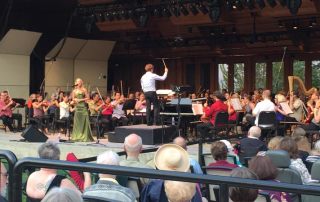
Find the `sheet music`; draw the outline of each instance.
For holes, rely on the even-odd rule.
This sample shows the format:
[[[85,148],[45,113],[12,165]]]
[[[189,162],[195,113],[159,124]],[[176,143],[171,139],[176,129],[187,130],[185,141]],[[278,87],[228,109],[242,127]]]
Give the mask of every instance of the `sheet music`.
[[[280,103],[279,103],[282,108],[283,111],[287,114],[293,114],[293,112],[289,106],[287,102],[282,102]]]
[[[202,115],[203,113],[203,105],[201,104],[192,104],[192,110],[194,115]]]
[[[241,105],[240,100],[239,98],[233,98],[229,101],[231,101],[231,104],[235,111],[239,111],[243,110]]]

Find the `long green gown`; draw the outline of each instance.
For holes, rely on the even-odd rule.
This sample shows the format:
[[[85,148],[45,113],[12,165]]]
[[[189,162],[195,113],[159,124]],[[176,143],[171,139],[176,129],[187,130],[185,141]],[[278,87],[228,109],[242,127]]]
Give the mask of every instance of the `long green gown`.
[[[88,110],[86,106],[84,101],[77,103],[75,110],[74,116],[74,120],[72,136],[72,140],[74,141],[85,142],[94,141],[91,130],[89,118]],[[75,95],[75,97],[79,99],[83,99],[85,96],[85,94],[80,92]]]

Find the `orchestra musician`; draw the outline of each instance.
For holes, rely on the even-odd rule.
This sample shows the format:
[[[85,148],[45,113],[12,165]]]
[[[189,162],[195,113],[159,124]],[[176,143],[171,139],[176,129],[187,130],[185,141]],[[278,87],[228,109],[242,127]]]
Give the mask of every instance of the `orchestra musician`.
[[[304,116],[303,107],[304,107],[304,103],[302,101],[299,97],[299,92],[297,91],[293,92],[290,92],[290,96],[289,105],[291,109],[294,112],[288,116],[295,118],[297,120],[295,121],[301,122],[303,120]]]
[[[136,103],[135,105],[135,109],[134,124],[141,122],[143,122],[143,120],[145,117],[143,116],[143,112],[146,112],[146,102],[145,97],[143,93],[141,93],[139,97],[139,99]]]
[[[217,113],[221,111],[227,112],[228,110],[228,106],[222,101],[225,101],[225,96],[221,93],[219,91],[215,91],[213,95],[215,102],[209,108],[206,103],[204,106],[204,113],[202,117],[200,118],[203,120],[207,118],[210,118],[210,120],[211,121],[200,124],[197,125],[197,128],[201,135],[201,137],[207,137],[210,130],[210,127],[214,125],[216,116]]]
[[[83,83],[82,79],[78,78],[77,78],[74,84],[75,88],[72,93],[72,99],[75,106],[74,120],[72,136],[72,140],[77,141],[81,141],[85,142],[94,140],[92,136],[92,132],[91,132],[89,116],[86,101],[90,100],[89,99],[89,96],[86,88],[83,87]]]
[[[7,104],[8,103],[11,101],[13,102],[10,106],[11,112],[12,110],[12,118],[11,116],[13,123],[15,119],[18,123],[17,128],[13,130],[15,131],[14,132],[16,131],[14,130],[21,131],[22,131],[22,114],[19,113],[15,113],[13,112],[15,108],[21,106],[18,102],[17,104],[15,101],[14,102],[10,96],[8,91],[3,91],[4,95],[5,93],[6,99],[5,98]]]
[[[33,112],[33,118],[35,118],[37,125],[37,127],[41,129],[41,130],[47,134],[48,134],[48,125],[49,117],[45,115],[48,109],[48,104],[45,100],[44,102],[42,95],[38,95],[36,99],[34,100],[32,104]]]
[[[100,136],[101,138],[106,130],[111,130],[112,125],[112,120],[113,108],[111,104],[111,98],[108,96],[107,96],[103,105],[102,104],[101,114],[101,118],[100,123],[101,121],[101,130],[102,130],[100,134],[102,135]]]
[[[123,110],[123,105],[125,101],[125,99],[123,95],[122,95],[118,92],[116,92],[115,95],[115,99],[111,104],[113,108],[112,121],[112,127],[113,131],[114,129],[119,123],[123,126],[129,125],[128,124],[128,119],[126,116],[124,111]]]
[[[71,129],[70,128],[70,112],[73,112],[75,109],[70,105],[69,100],[69,95],[65,94],[63,97],[63,101],[58,104],[59,106],[59,110],[60,108],[59,113],[60,113],[59,116],[60,120],[65,120],[66,122],[67,130]]]
[[[92,100],[90,100],[88,104],[89,106],[90,115],[90,119],[94,122],[98,124],[98,129],[101,131],[96,131],[99,133],[99,137],[102,137],[103,135],[102,130],[103,132],[101,121],[101,110],[103,109],[104,105],[103,101],[101,100],[99,94],[96,92],[92,94]]]
[[[319,92],[314,92],[310,97],[310,98],[307,103],[307,109],[308,113],[306,119],[305,118],[304,123],[310,123],[314,116],[314,111],[317,100],[319,100]]]
[[[13,102],[10,98],[10,100],[8,100],[6,95],[5,92],[1,92],[0,97],[0,118],[2,121],[5,127],[8,127],[11,132],[15,131],[14,130],[12,124],[12,111],[10,106],[14,103]]]
[[[164,73],[162,76],[156,75],[158,74],[153,73],[155,67],[151,64],[146,64],[145,69],[146,73],[141,77],[141,86],[146,98],[146,116],[147,124],[148,126],[152,125],[151,112],[151,104],[153,104],[153,109],[154,113],[153,122],[154,125],[160,125],[159,116],[160,110],[160,106],[159,101],[157,97],[156,90],[155,81],[157,80],[164,81],[167,77],[168,73],[168,69],[166,65],[165,66]]]

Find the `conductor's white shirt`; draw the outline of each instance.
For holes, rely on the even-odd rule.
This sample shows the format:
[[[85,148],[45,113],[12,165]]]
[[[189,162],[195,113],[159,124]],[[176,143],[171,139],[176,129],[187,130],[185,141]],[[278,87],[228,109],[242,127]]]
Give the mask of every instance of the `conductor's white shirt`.
[[[142,76],[140,81],[143,92],[156,91],[155,82],[157,80],[163,81],[164,80],[167,78],[167,72],[166,72],[161,76],[160,76],[149,71]]]

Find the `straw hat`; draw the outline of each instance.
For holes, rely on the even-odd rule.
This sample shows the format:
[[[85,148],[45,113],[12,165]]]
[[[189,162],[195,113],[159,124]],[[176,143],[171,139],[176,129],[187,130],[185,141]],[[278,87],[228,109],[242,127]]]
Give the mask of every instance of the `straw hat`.
[[[165,144],[160,147],[157,151],[154,158],[154,161],[157,169],[162,170],[179,171],[183,172],[187,172],[190,168],[189,156],[186,150],[185,150],[181,147],[175,144]]]

